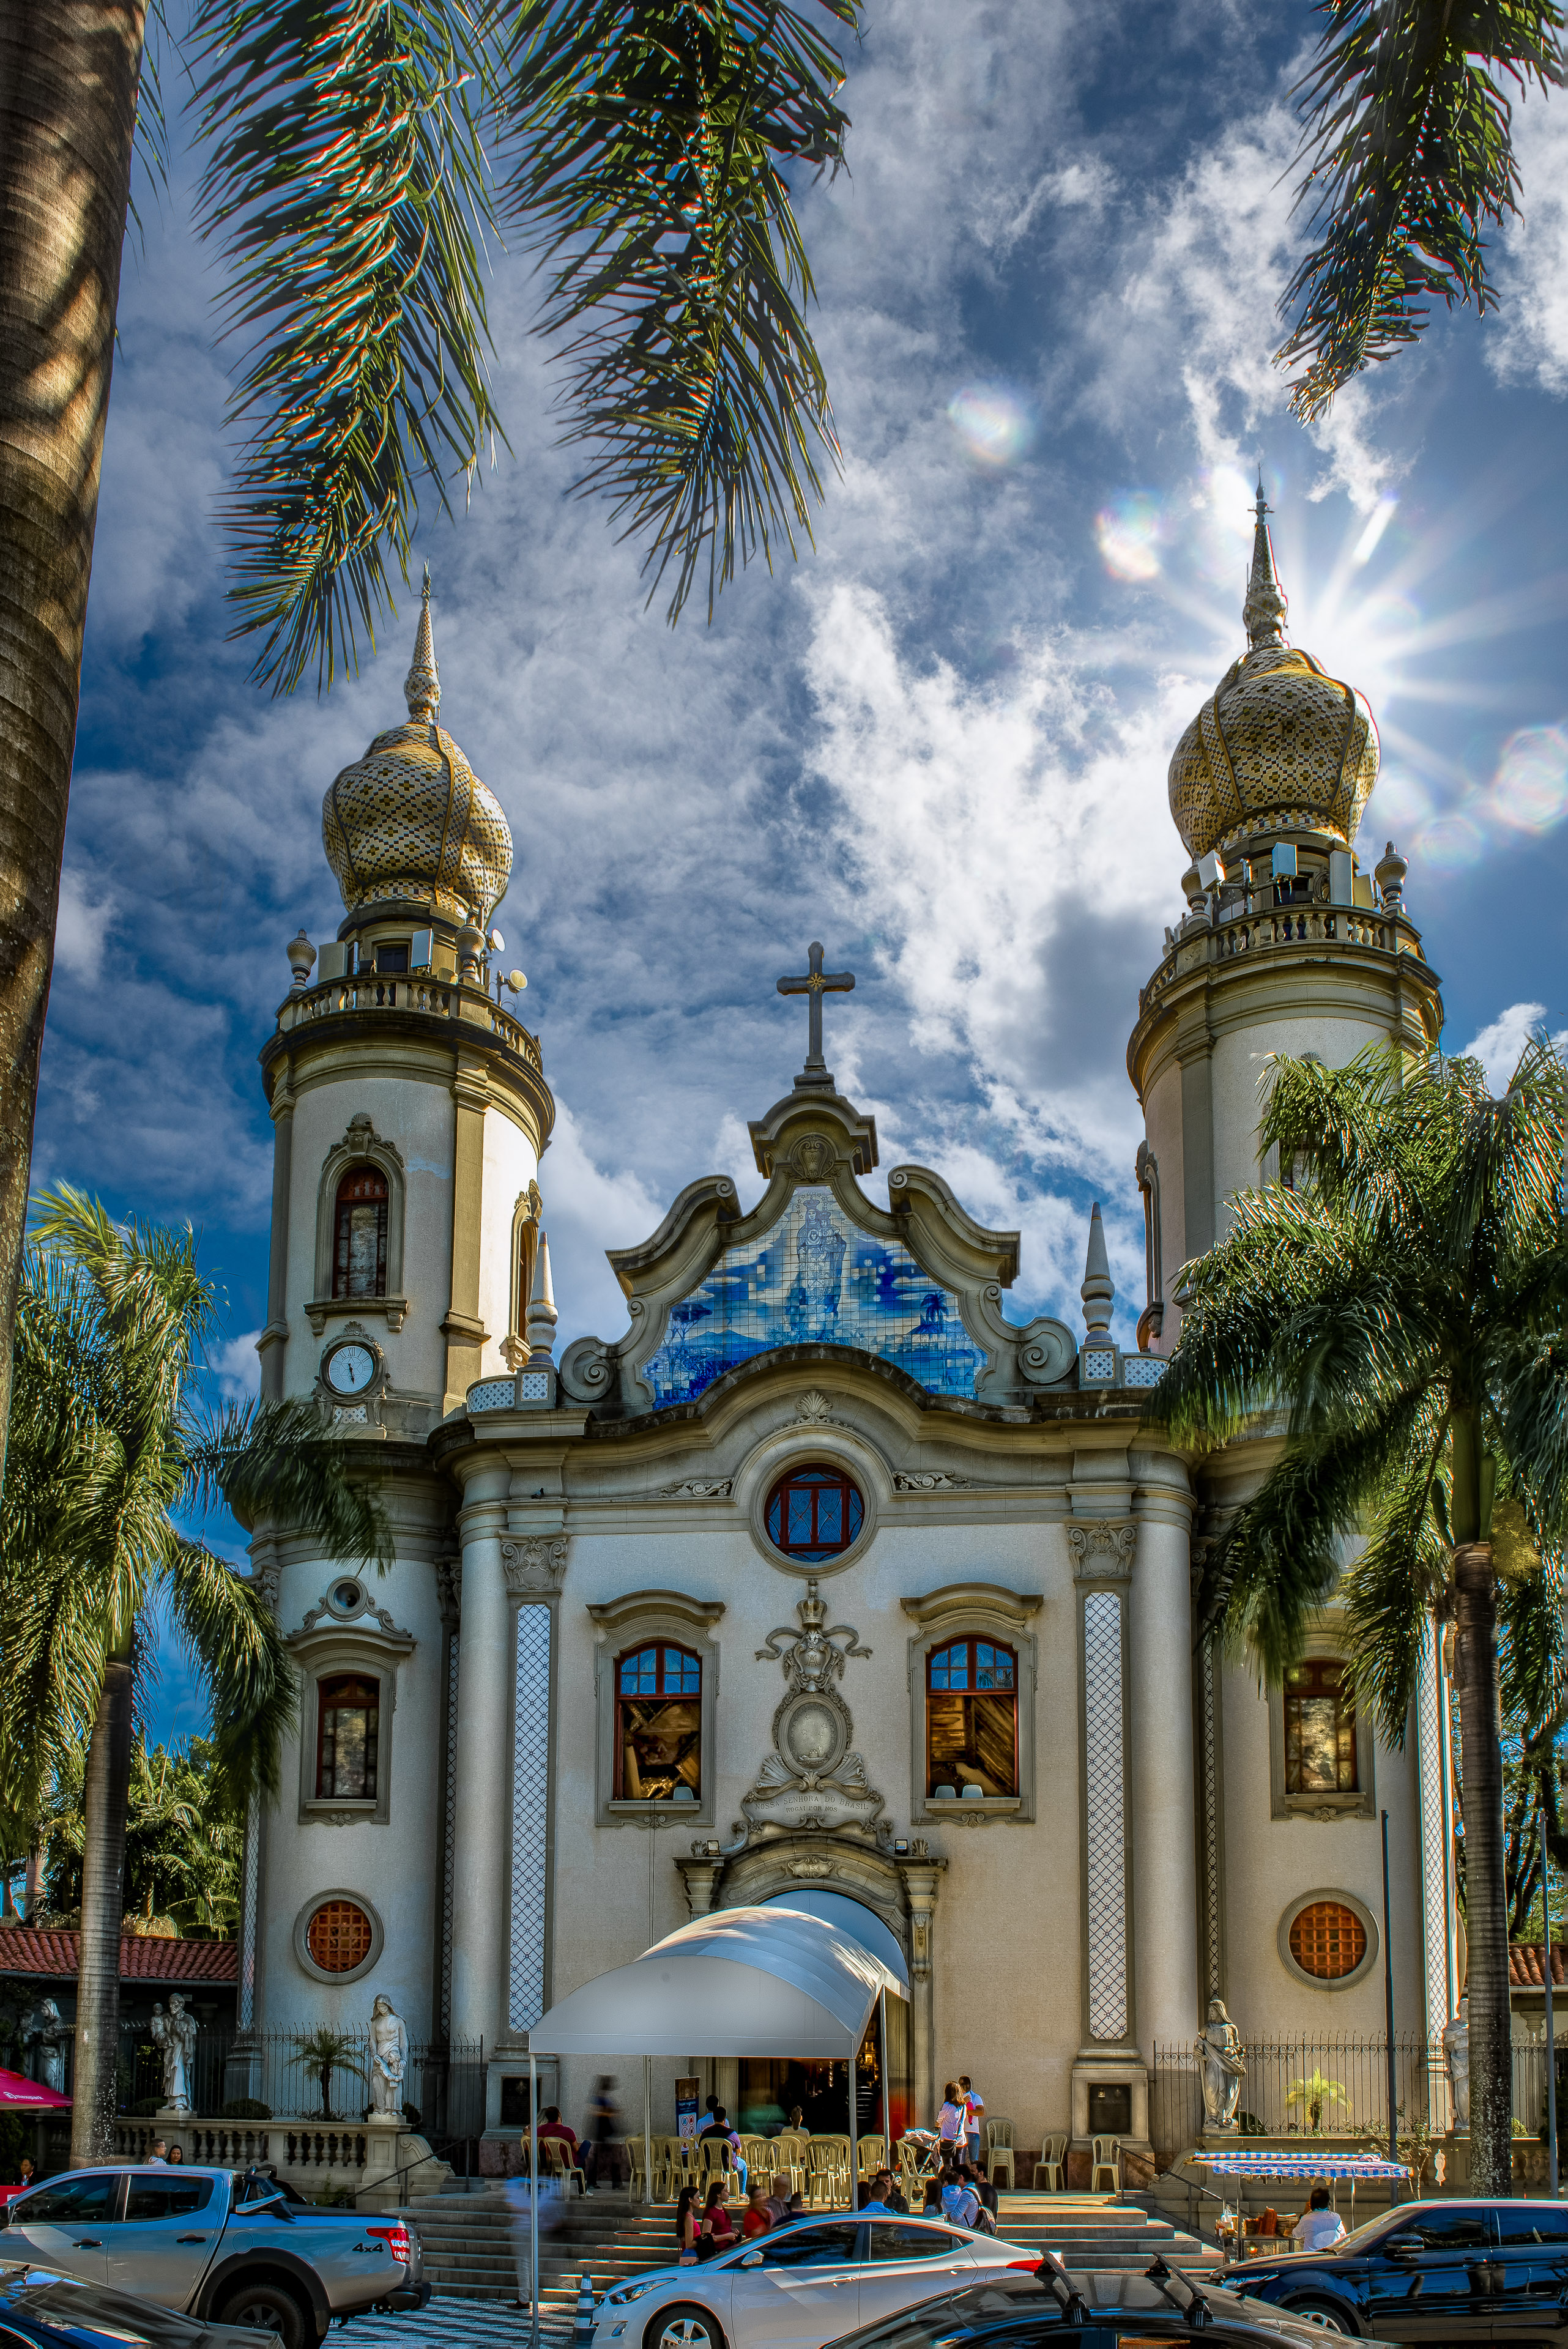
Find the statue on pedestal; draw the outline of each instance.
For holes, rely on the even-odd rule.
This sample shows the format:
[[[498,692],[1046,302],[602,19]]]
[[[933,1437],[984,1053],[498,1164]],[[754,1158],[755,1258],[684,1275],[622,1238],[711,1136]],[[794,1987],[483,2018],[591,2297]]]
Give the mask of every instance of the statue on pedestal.
[[[379,1993],[374,2000],[370,2029],[370,2118],[402,2120],[403,2089],[408,2051],[408,2036],[405,2024],[396,2013],[388,1996]]]
[[[44,1996],[29,2017],[25,2034],[31,2059],[31,2075],[38,2084],[59,2094],[65,2094],[66,2046],[73,2035],[71,2026],[65,2022],[53,1997]]]
[[[1458,2014],[1447,2023],[1441,2034],[1454,2107],[1453,2127],[1456,2133],[1468,2135],[1469,2128],[1469,2105],[1468,1993],[1460,1998]]]
[[[155,2002],[149,2028],[151,2039],[160,2051],[162,2064],[162,2110],[186,2112],[192,2109],[191,2083],[195,2049],[196,2029],[194,2019],[188,2012],[182,1993],[171,1992],[167,2014],[160,2003]]]
[[[1217,1997],[1210,2001],[1207,2019],[1195,2044],[1203,2098],[1206,2132],[1234,2132],[1241,2086],[1246,2070],[1241,2033],[1229,2016],[1223,2001]]]

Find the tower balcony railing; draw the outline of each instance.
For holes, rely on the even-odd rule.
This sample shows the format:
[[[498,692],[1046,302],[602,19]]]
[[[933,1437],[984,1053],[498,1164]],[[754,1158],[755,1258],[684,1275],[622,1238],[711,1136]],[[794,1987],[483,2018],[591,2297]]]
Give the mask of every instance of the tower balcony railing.
[[[1238,908],[1211,926],[1198,927],[1177,938],[1139,995],[1140,1016],[1148,1011],[1177,979],[1202,968],[1260,953],[1321,948],[1421,954],[1417,932],[1400,917],[1381,911],[1340,905],[1303,905],[1250,912]]]
[[[483,988],[416,973],[407,976],[369,974],[328,980],[290,994],[279,1008],[276,1023],[280,1033],[293,1032],[320,1019],[345,1015],[410,1014],[444,1020],[464,1020],[490,1032],[536,1071],[542,1071],[542,1056],[537,1038],[492,999]]]

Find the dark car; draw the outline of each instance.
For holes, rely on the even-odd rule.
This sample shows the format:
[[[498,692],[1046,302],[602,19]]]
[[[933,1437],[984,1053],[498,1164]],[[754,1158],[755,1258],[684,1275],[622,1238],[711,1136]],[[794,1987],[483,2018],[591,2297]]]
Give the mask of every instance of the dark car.
[[[1523,2344],[1560,2337],[1568,2322],[1568,2204],[1513,2199],[1443,2200],[1402,2204],[1339,2240],[1332,2251],[1231,2266],[1220,2272],[1231,2290],[1351,2335],[1375,2334],[1396,2343],[1434,2342]]]
[[[276,2349],[272,2334],[265,2331],[205,2323],[130,2294],[82,2283],[72,2277],[0,2264],[0,2349]]]
[[[1158,2261],[1144,2274],[1101,2271],[1071,2276],[1054,2260],[1046,2259],[1036,2276],[1004,2275],[928,2300],[875,2324],[839,2337],[832,2349],[1166,2349],[1201,2337],[1205,2349],[1322,2349],[1321,2327],[1204,2282],[1196,2285]]]

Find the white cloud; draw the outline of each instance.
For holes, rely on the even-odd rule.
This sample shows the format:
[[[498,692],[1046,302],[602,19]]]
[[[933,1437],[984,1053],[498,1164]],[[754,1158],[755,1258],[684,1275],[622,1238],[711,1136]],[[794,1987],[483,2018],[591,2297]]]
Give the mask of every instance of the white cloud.
[[[97,889],[77,866],[68,865],[62,871],[55,941],[56,969],[96,980],[103,968],[109,933],[117,908],[114,894],[107,887]]]
[[[1475,1059],[1480,1061],[1493,1095],[1501,1095],[1506,1087],[1528,1042],[1542,1028],[1546,1019],[1546,1007],[1539,1002],[1519,1002],[1509,1007],[1475,1036],[1456,1057]],[[1558,1051],[1568,1050],[1568,1030],[1551,1038]]]
[[[1501,311],[1489,323],[1488,358],[1501,381],[1512,383],[1532,382],[1551,394],[1568,394],[1568,96],[1559,91],[1549,97],[1535,89],[1512,103],[1513,139],[1521,172],[1520,214],[1505,225],[1497,281],[1503,298]]]
[[[241,1402],[258,1395],[260,1389],[260,1359],[255,1348],[261,1332],[257,1328],[220,1341],[208,1350],[208,1367],[218,1384],[220,1395],[224,1402]]]

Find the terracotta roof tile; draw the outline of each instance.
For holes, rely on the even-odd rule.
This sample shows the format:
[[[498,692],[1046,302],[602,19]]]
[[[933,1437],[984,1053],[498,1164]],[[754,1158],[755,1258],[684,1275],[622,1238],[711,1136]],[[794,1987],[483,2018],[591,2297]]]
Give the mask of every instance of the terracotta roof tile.
[[[1511,1944],[1509,1951],[1511,1989],[1543,1989],[1543,1962],[1544,1944]],[[1568,1952],[1562,1944],[1553,1944],[1552,1955],[1553,1990],[1568,1984]]]
[[[128,1936],[120,1940],[120,1976],[122,1980],[232,1983],[238,1980],[237,1943]],[[0,1927],[0,1972],[75,1978],[78,1969],[78,1935],[74,1930],[21,1927]]]

